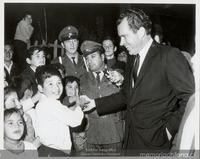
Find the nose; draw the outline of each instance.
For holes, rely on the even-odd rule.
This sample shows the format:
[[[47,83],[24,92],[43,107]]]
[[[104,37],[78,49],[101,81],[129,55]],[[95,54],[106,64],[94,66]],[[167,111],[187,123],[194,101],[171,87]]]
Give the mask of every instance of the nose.
[[[109,50],[109,46],[104,46],[105,51],[106,50]]]
[[[123,46],[125,42],[124,43],[124,39],[125,38],[121,37],[120,42],[120,46]]]
[[[70,41],[70,46],[73,47],[74,47],[74,41]]]
[[[21,109],[22,105],[21,107],[21,104],[17,98],[15,101],[15,105],[17,106],[14,106],[18,109]]]

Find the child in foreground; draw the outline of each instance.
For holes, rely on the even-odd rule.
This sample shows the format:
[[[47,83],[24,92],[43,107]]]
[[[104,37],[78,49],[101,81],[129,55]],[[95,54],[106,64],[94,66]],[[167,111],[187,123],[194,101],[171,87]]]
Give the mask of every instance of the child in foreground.
[[[26,128],[25,126],[25,122],[21,114],[20,110],[15,108],[10,108],[12,109],[6,109],[4,112],[4,148],[9,151],[6,152],[6,157],[14,158],[15,157],[37,157],[38,155],[37,148],[32,144],[28,142],[22,140]]]
[[[26,141],[30,142],[36,146],[37,148],[41,145],[39,137],[37,137],[35,136],[35,132],[30,115],[24,112],[21,103],[19,102],[19,98],[16,91],[13,87],[9,86],[8,86],[4,88],[4,110],[14,108],[19,109],[19,110],[21,113],[25,122],[26,130],[24,133],[25,134],[23,140]]]
[[[62,78],[60,72],[55,68],[51,66],[42,66],[37,68],[36,73],[36,77],[38,84],[38,90],[42,93],[41,98],[36,106],[36,118],[35,129],[37,133],[41,140],[42,144],[38,152],[40,156],[44,157],[47,156],[66,156],[70,155],[72,143],[71,142],[69,127],[76,127],[80,125],[82,121],[84,115],[80,106],[76,105],[75,109],[72,110],[60,103],[59,99],[63,91]]]

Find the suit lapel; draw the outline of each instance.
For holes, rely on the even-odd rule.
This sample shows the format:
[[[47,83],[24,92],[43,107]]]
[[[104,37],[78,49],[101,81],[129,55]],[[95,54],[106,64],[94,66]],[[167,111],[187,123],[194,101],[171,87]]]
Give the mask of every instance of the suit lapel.
[[[157,44],[154,42],[153,42],[149,50],[148,51],[146,56],[143,62],[142,66],[138,75],[136,83],[134,85],[132,92],[133,93],[135,89],[136,89],[138,85],[141,81],[144,76],[149,69],[151,65],[154,60],[154,56],[157,54],[158,50],[155,49]]]

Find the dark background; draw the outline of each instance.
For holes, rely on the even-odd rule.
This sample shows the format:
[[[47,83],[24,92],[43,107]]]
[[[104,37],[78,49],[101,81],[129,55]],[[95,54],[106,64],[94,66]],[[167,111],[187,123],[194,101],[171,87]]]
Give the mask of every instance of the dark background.
[[[141,9],[148,14],[153,22],[162,25],[164,38],[168,40],[171,44],[173,46],[177,47],[181,50],[188,51],[192,56],[195,52],[195,45],[194,41],[195,33],[195,14],[196,4],[113,4],[105,3],[107,4],[87,3],[19,3],[4,3],[5,13],[5,40],[13,40],[16,27],[18,22],[22,19],[22,15],[24,11],[31,11],[33,14],[33,21],[32,25],[34,28],[34,33],[31,39],[32,43],[38,40],[41,44],[42,38],[46,41],[46,32],[47,34],[47,42],[52,43],[58,38],[59,33],[66,25],[71,25],[75,26],[79,30],[80,42],[84,40],[91,40],[100,41],[102,36],[106,34],[110,34],[116,38],[119,43],[119,39],[117,33],[116,22],[120,13],[124,11],[125,9],[134,7]],[[45,29],[45,21],[44,10],[46,11],[46,15],[47,29]],[[39,26],[38,22],[40,23],[40,28]]]

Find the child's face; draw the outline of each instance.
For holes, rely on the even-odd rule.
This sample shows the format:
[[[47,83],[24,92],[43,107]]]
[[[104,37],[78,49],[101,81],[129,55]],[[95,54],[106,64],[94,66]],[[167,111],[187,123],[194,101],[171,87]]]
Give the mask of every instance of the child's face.
[[[79,91],[78,85],[76,81],[72,82],[74,83],[68,82],[65,87],[66,93],[66,95],[70,97],[71,96],[73,96],[78,95]]]
[[[24,125],[23,121],[21,117],[18,113],[14,113],[9,116],[5,117],[4,126],[4,136],[5,140],[9,142],[18,141],[20,140],[24,132]]]
[[[51,77],[44,80],[43,86],[39,85],[38,84],[38,89],[44,94],[48,97],[50,97],[55,99],[59,99],[62,93],[63,89],[62,81],[61,81],[60,77],[56,76],[51,76]]]
[[[32,56],[31,55],[31,59],[28,59],[28,62],[33,68],[37,68],[39,66],[45,65],[45,60],[46,62],[45,56],[43,51],[38,52],[38,50],[35,50]]]
[[[16,92],[11,92],[11,93],[7,95],[4,105],[5,105],[5,109],[15,108],[20,109],[22,108],[20,103]]]

